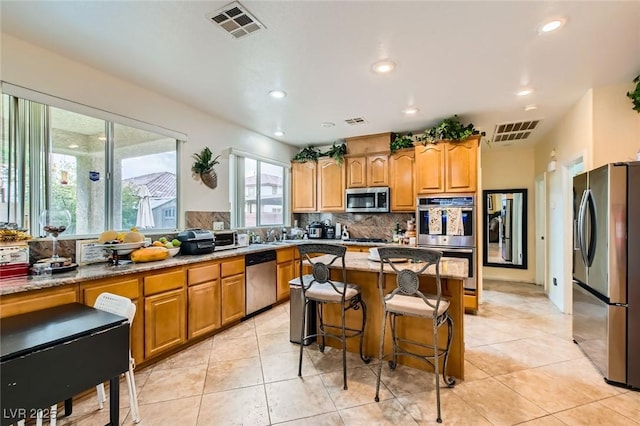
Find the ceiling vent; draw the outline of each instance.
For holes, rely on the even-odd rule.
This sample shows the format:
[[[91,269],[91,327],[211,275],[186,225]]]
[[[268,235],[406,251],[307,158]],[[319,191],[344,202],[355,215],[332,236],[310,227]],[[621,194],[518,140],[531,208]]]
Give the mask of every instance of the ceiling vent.
[[[493,138],[493,142],[507,142],[527,139],[535,129],[541,120],[530,120],[528,121],[523,121],[507,123],[497,124],[495,130]]]
[[[267,28],[260,22],[238,2],[233,2],[216,11],[206,15],[209,20],[237,39],[241,38],[258,30]]]
[[[346,119],[345,122],[350,125],[358,125],[365,124],[366,122],[366,120],[362,117],[356,117],[354,118]]]

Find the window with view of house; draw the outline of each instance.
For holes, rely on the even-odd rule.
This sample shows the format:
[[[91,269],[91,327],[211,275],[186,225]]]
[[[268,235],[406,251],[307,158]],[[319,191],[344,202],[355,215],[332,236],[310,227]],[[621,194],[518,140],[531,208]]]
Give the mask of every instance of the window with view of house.
[[[2,156],[0,166],[0,221],[16,223],[29,228],[32,235],[44,235],[36,219],[43,209],[67,209],[71,216],[71,225],[62,235],[78,235],[97,234],[107,229],[125,230],[135,226],[141,229],[177,229],[177,139],[159,133],[9,95],[3,94],[3,113]],[[173,210],[171,215],[164,213]]]
[[[234,155],[236,168],[236,172],[232,179],[232,184],[235,188],[236,199],[233,208],[232,216],[235,220],[233,224],[236,227],[287,226],[289,221],[286,215],[286,192],[288,175],[285,165],[263,159],[257,159],[242,155]]]

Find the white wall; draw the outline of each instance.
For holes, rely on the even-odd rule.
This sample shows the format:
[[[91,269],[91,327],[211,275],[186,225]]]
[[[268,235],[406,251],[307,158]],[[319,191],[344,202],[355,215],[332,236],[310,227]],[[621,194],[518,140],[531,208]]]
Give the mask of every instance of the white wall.
[[[218,187],[213,191],[191,177],[192,155],[207,146],[217,155],[227,148],[232,147],[266,157],[288,162],[297,151],[297,149],[196,109],[185,104],[119,78],[3,33],[1,37],[1,59],[0,79],[6,82],[159,126],[187,134],[188,142],[180,147],[179,164],[180,176],[181,210],[212,211],[229,211],[229,168],[228,159],[223,159],[216,169],[218,176]]]
[[[535,148],[535,172],[537,176],[545,172],[551,150],[555,150],[558,166],[557,171],[547,174],[547,223],[548,228],[545,232],[548,256],[548,273],[546,278],[549,299],[564,312],[571,313],[571,299],[573,224],[572,177],[568,169],[578,157],[583,157],[585,171],[612,161],[624,161],[632,159],[640,146],[640,115],[631,109],[632,105],[625,93],[636,86],[631,83],[592,89],[585,94]],[[558,287],[551,284],[554,277],[558,279]]]
[[[535,224],[534,215],[535,209],[534,184],[535,180],[534,169],[534,148],[520,148],[500,149],[488,147],[483,147],[481,160],[482,174],[482,189],[486,190],[527,188],[527,251],[528,265],[527,269],[498,268],[494,267],[482,267],[483,279],[491,279],[533,283],[535,279]]]

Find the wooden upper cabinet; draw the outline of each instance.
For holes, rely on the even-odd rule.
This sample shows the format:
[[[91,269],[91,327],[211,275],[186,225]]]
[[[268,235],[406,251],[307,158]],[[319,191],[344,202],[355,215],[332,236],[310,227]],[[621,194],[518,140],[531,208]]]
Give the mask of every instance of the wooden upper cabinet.
[[[391,211],[415,211],[417,194],[415,182],[415,151],[412,149],[408,149],[397,152],[389,157],[389,175],[390,197],[390,203]]]
[[[338,165],[336,161],[330,158],[322,158],[318,160],[317,168],[318,211],[325,211],[344,212],[345,208],[345,194],[346,184],[345,169],[342,165]]]
[[[317,164],[313,161],[304,162],[304,163],[292,162],[291,172],[292,212],[313,212],[317,211],[316,172]]]
[[[414,147],[415,155],[416,177],[416,185],[418,193],[431,193],[444,192],[445,165],[444,156],[445,151],[444,147],[445,143],[439,143],[435,144],[419,145]]]
[[[445,158],[445,168],[446,172],[445,187],[445,192],[475,192],[477,188],[477,157],[478,141],[474,138],[464,142],[448,143],[446,147]]]
[[[416,176],[417,193],[467,192],[475,192],[477,188],[477,160],[478,138],[474,137],[462,142],[447,142],[441,141],[435,144],[419,145],[415,147]]]
[[[389,168],[388,155],[384,152],[383,154],[367,155],[367,166],[366,170],[367,174],[367,186],[370,187],[389,186]]]
[[[346,170],[347,176],[347,181],[346,188],[362,188],[367,186],[367,179],[366,172],[367,158],[364,156],[358,156],[356,157],[345,157]]]

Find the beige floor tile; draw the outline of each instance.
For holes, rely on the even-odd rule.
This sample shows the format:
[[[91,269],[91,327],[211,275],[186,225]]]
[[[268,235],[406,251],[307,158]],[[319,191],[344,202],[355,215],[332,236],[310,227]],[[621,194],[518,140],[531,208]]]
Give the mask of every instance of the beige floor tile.
[[[309,357],[313,363],[316,369],[320,373],[327,373],[335,371],[342,371],[342,351],[339,349],[327,346],[325,349],[324,353],[319,351],[317,344],[313,344],[308,346],[305,346],[304,351]],[[357,353],[347,352],[347,369],[368,365],[373,365],[377,362],[374,358],[369,364],[365,364]]]
[[[510,354],[504,353],[496,348],[495,345],[490,345],[466,349],[465,354],[465,359],[467,360],[489,376],[494,376],[506,374],[528,368],[528,367],[517,360]]]
[[[569,410],[554,414],[559,419],[568,425],[577,426],[593,426],[597,425],[608,426],[627,426],[639,424],[631,418],[623,415],[607,407],[605,403],[598,402],[594,402],[589,404],[574,408]]]
[[[393,399],[392,400],[382,401],[378,403],[375,402],[338,411],[345,425],[371,425],[382,426],[386,425],[393,426],[401,425],[405,426],[418,424],[397,400]]]
[[[258,336],[288,332],[290,323],[289,318],[289,313],[279,306],[269,311],[268,315],[255,317],[254,319],[256,332]]]
[[[210,353],[209,363],[249,358],[259,356],[258,346],[256,334],[232,339],[214,339]]]
[[[609,408],[617,412],[633,419],[640,420],[640,392],[634,391],[629,391],[607,399],[601,400],[600,402]]]
[[[166,370],[170,370],[177,367],[196,366],[194,365],[208,364],[211,351],[211,344],[206,345],[197,345],[193,347],[190,347],[175,354],[157,363],[153,367],[153,371]]]
[[[59,415],[55,418],[58,426],[91,426],[104,425],[110,423],[110,415],[108,406],[101,410],[98,410],[96,405],[94,411],[88,412],[84,412],[80,414],[74,412],[71,416],[65,417],[62,415],[63,411],[59,411]],[[122,408],[119,410],[120,422],[121,425],[127,425],[134,424],[129,417],[129,408]],[[46,425],[50,424],[46,416],[43,423]],[[36,424],[34,422],[26,424]]]
[[[276,423],[299,419],[336,411],[336,409],[320,377],[318,376],[311,376],[265,384],[267,399],[270,415],[271,422]]]
[[[188,397],[202,394],[207,370],[207,366],[203,364],[191,367],[176,368],[169,370],[152,371],[150,375],[138,396],[139,404],[148,404],[175,399]]]
[[[396,397],[420,393],[435,389],[435,378],[433,373],[400,365],[397,366],[395,370],[391,370],[386,362],[382,365],[382,371],[381,380],[387,387],[392,394]],[[440,379],[441,390],[446,388],[440,374],[439,381]],[[377,371],[376,366],[371,366],[372,370]]]
[[[210,363],[206,373],[206,380],[204,386],[204,393],[207,394],[213,392],[217,392],[245,387],[258,385],[263,383],[263,376],[260,359],[256,357],[234,360]]]
[[[464,381],[468,382],[469,381],[483,379],[490,376],[479,368],[467,360],[465,360],[464,367],[464,377],[465,375]]]
[[[292,379],[298,377],[299,351],[269,355],[265,355],[261,357],[263,374],[265,383],[283,380]],[[317,375],[319,374],[305,352],[303,354],[302,375],[305,377]]]
[[[174,425],[187,426],[195,426],[197,421],[199,406],[200,408],[201,395],[196,396],[143,405],[139,406],[141,421],[138,425],[145,426]],[[127,418],[126,426],[136,425],[130,418]]]
[[[495,377],[494,378],[545,410],[550,413],[561,411],[591,402],[594,400],[586,393],[581,392],[581,387],[572,387],[568,386],[562,381],[545,373],[539,369],[530,369]]]
[[[197,425],[201,426],[210,425],[214,426],[221,425],[253,425],[258,426],[270,424],[269,415],[264,388],[263,384],[262,385],[230,390],[203,395],[198,418]]]
[[[495,425],[510,425],[534,419],[548,414],[542,409],[493,378],[487,378],[487,379],[461,383],[455,387],[452,391],[475,410]]]
[[[216,340],[236,339],[245,337],[255,336],[255,330],[254,317],[249,319],[241,322],[222,332],[215,335],[214,338],[214,344]]]
[[[620,388],[609,385],[605,382],[602,376],[587,357],[576,360],[568,361],[540,367],[539,370],[553,377],[568,388],[577,389],[582,393],[588,396],[592,401],[608,397],[618,395],[624,391]]]
[[[287,426],[339,426],[344,424],[340,415],[336,412],[329,413],[323,414],[317,416],[309,417],[282,423],[278,423],[278,425]]]
[[[295,343],[290,342],[290,335],[288,331],[287,332],[281,333],[258,335],[258,347],[261,356],[268,355],[290,352],[299,352],[299,345]]]
[[[441,417],[444,425],[477,426],[491,426],[491,423],[451,391],[441,391]],[[399,401],[416,421],[421,425],[437,425],[436,417],[437,419],[436,395],[435,391],[430,391],[397,398]]]
[[[377,377],[370,367],[366,366],[365,367],[353,368],[348,370],[347,383],[348,389],[344,391],[343,371],[328,373],[321,375],[322,380],[337,409],[339,410],[369,403],[374,401]],[[388,390],[385,385],[381,382],[379,397],[380,401],[383,401],[394,397]]]
[[[542,417],[536,419],[519,424],[519,426],[565,426],[566,424],[561,421],[553,415],[550,415]]]

